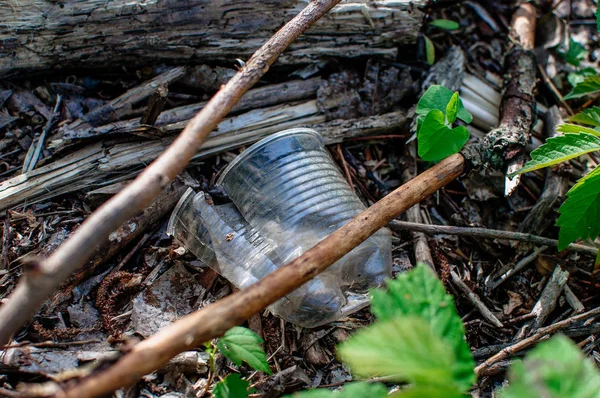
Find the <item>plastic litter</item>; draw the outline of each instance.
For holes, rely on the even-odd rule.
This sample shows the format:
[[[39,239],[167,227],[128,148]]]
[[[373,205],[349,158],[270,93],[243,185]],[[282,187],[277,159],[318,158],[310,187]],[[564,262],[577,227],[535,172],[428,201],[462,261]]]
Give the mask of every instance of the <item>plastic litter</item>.
[[[168,233],[205,263],[241,289],[248,286],[299,256],[365,209],[364,205],[351,189],[327,151],[320,135],[311,129],[301,128],[282,131],[255,143],[228,165],[217,181],[234,203],[214,206],[203,192],[197,194],[190,188],[181,199],[169,220]],[[368,289],[382,284],[391,273],[391,233],[383,228],[318,276],[270,307],[272,312],[295,324],[305,327],[316,327],[339,319],[368,305]]]

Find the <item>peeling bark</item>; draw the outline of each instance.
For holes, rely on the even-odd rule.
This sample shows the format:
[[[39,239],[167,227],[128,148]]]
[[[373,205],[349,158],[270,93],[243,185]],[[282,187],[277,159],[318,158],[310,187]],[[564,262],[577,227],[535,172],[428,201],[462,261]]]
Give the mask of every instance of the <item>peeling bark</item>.
[[[74,68],[115,69],[121,66],[136,67],[142,65],[173,62],[179,65],[187,63],[224,63],[231,66],[237,58],[246,59],[284,24],[301,10],[308,0],[227,1],[221,0],[68,0],[57,2],[42,0],[0,2],[3,17],[0,26],[0,77],[15,73],[55,69]],[[425,0],[347,0],[338,5],[325,17],[298,39],[279,59],[280,64],[308,63],[323,57],[396,56],[398,45],[415,42],[421,23],[423,14],[417,7],[425,4]]]

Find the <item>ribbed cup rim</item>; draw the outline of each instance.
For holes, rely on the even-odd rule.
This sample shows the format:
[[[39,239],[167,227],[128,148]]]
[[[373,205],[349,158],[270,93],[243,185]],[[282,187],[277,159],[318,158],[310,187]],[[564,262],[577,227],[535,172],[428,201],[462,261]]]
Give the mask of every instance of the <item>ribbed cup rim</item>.
[[[226,176],[241,163],[251,156],[256,152],[274,141],[291,136],[306,135],[304,134],[315,136],[323,145],[324,143],[322,136],[315,130],[308,128],[292,128],[275,133],[262,139],[251,146],[229,163],[223,171],[217,180],[216,185],[222,186]]]

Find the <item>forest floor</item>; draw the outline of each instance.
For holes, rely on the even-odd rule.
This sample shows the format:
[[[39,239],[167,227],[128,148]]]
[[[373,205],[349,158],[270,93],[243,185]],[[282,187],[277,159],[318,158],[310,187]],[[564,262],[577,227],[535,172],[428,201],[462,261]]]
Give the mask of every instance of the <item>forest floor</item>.
[[[161,73],[174,73],[171,65],[134,70],[125,68],[108,73],[76,73],[12,77],[0,81],[0,194],[2,234],[0,265],[0,299],[4,302],[16,286],[30,255],[48,256],[87,216],[137,174],[169,142],[168,133],[133,125],[87,137],[72,122],[82,120],[101,130],[107,115],[101,112],[89,113]],[[19,384],[59,380],[68,370],[107,356],[126,341],[148,337],[177,318],[228,295],[236,288],[166,234],[168,217],[186,187],[207,191],[217,203],[227,202],[227,197],[214,183],[219,173],[249,142],[231,146],[217,144],[189,166],[157,204],[121,228],[82,271],[66,282],[27,326],[0,353],[0,386],[5,391],[15,390]],[[432,70],[426,61],[425,34],[435,47],[435,61],[441,63],[451,51],[460,51],[462,66],[453,65],[461,76],[474,76],[500,96],[503,78],[503,56],[510,43],[507,35],[514,6],[498,0],[443,3],[430,8],[418,44],[402,47],[400,59],[331,59],[302,67],[274,66],[260,82],[258,88],[297,82],[306,95],[276,104],[306,115],[304,126],[366,118],[396,112],[398,120],[381,122],[374,134],[343,139],[325,137],[332,155],[363,202],[371,204],[400,186],[408,177],[431,166],[415,157],[411,126],[414,107]],[[405,230],[393,229],[393,273],[411,269],[423,251],[430,253],[439,277],[455,299],[475,359],[479,363],[543,327],[600,306],[600,296],[593,269],[594,255],[505,239],[440,233],[424,236]],[[545,170],[525,174],[512,196],[504,196],[504,175],[498,172],[460,178],[421,203],[411,222],[527,233],[556,239],[559,231],[554,225],[565,191],[599,158],[592,156],[556,170],[562,189],[549,208],[531,217],[530,213],[548,188]],[[353,379],[348,369],[336,358],[336,345],[358,329],[374,322],[368,307],[334,323],[312,329],[299,328],[265,311],[245,325],[261,335],[273,375],[267,376],[217,356],[215,381],[233,372],[248,378],[259,396],[274,397],[308,388],[337,387]],[[587,67],[597,69],[600,56],[594,4],[591,0],[567,0],[539,3],[535,50],[540,69],[536,97],[539,112],[532,147],[540,144],[554,124],[547,114],[556,105],[564,114],[591,105],[584,100],[569,101],[570,111],[562,97],[572,89],[566,76]],[[201,349],[183,354],[168,367],[144,377],[136,386],[119,392],[118,397],[200,397],[209,390],[207,355]],[[234,65],[204,66],[206,84],[201,93],[184,79],[169,81],[165,110],[206,101],[235,71]],[[598,318],[562,331],[600,365],[598,338],[600,322]],[[490,396],[505,380],[510,359],[498,363],[479,379],[472,396]],[[5,194],[23,173],[53,165],[59,170],[32,181],[18,194]],[[475,141],[497,122],[498,112],[476,117],[470,133]],[[139,118],[149,106],[144,101],[130,103],[119,119]],[[449,32],[426,23],[437,18],[458,22],[460,28]],[[582,44],[577,67],[567,61],[570,40]],[[559,271],[568,277],[556,287],[552,275]],[[253,121],[240,110],[236,114],[244,125]],[[464,82],[455,88],[470,96]]]

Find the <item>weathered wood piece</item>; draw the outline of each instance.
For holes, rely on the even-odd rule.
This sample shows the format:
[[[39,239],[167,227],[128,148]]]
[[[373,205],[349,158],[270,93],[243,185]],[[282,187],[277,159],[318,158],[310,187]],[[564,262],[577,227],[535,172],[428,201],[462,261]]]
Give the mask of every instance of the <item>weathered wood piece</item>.
[[[32,171],[7,180],[0,184],[0,209],[4,210],[25,202],[32,203],[70,192],[92,188],[134,178],[139,172],[142,166],[157,158],[173,141],[172,137],[162,139],[133,142],[108,141],[96,143]],[[408,117],[405,111],[396,111],[382,115],[349,120],[336,120],[325,123],[325,116],[320,113],[315,99],[293,105],[286,104],[252,111],[223,120],[193,159],[200,159],[256,142],[268,135],[288,128],[299,127],[312,127],[321,133],[327,144],[339,143],[346,139],[359,136],[382,134],[405,127]],[[186,123],[185,121],[172,128],[172,132],[180,131]]]
[[[84,67],[114,69],[120,66],[134,67],[165,62],[195,64],[199,61],[233,65],[236,58],[246,59],[284,24],[306,6],[307,0],[277,0],[249,1],[241,3],[222,0],[133,0],[69,0],[58,2],[33,0],[27,1],[2,2],[2,19],[0,26],[0,77],[10,74],[44,70]],[[397,45],[415,42],[424,14],[417,8],[426,4],[425,0],[348,0],[341,3],[293,44],[279,59],[280,64],[294,64],[307,63],[330,56],[343,57],[372,56],[397,57]]]

